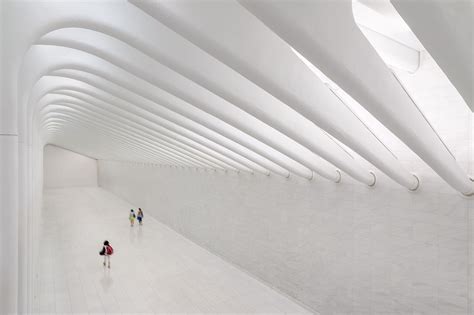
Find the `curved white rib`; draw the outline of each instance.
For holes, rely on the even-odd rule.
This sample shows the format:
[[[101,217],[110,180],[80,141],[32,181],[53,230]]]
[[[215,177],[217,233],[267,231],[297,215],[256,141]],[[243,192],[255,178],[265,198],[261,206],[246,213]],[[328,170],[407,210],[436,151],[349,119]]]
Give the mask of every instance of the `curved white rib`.
[[[288,46],[252,17],[239,5],[230,3],[209,3],[197,5],[187,1],[166,2],[136,2],[137,5],[196,44],[252,80],[292,106],[300,112],[307,113],[307,117],[316,117],[317,124],[341,138],[353,137],[344,142],[354,144],[351,148],[366,157],[375,165],[409,188],[414,188],[414,178],[405,171],[393,156],[347,108],[297,59]],[[225,16],[230,22],[224,26],[216,27],[220,23],[217,16]],[[311,112],[318,104],[325,105],[317,113]],[[257,55],[253,52],[258,50],[267,52]],[[233,28],[232,36],[227,36],[230,32],[228,26]],[[238,33],[235,29],[235,25],[239,25]],[[326,110],[331,107],[331,111]]]
[[[262,169],[265,173],[265,169],[264,171],[261,167],[259,170],[262,171]],[[256,168],[258,169],[258,167]]]
[[[73,31],[76,39],[72,40],[65,36],[65,30],[59,30],[48,34],[41,38],[40,43],[52,45],[60,45],[77,48],[99,56],[125,69],[130,73],[137,74],[144,79],[160,87],[167,86],[176,95],[194,105],[212,104],[223,101],[207,91],[203,91],[199,86],[186,80],[181,76],[146,56],[122,43],[94,31],[94,36],[101,37],[99,42],[117,47],[116,49],[106,50],[97,45],[91,46],[84,40],[78,40],[82,37],[92,36],[91,31],[74,29],[67,29],[68,33]],[[227,98],[230,85],[242,92],[241,96],[248,97],[245,103],[246,111],[258,116],[262,120],[267,120],[270,126],[275,126],[275,122],[282,124],[296,132],[296,125],[303,126],[312,136],[310,141],[323,143],[326,147],[333,148],[342,154],[337,159],[347,159],[353,165],[354,161],[323,132],[304,118],[260,89],[254,86],[231,70],[218,63],[209,63],[209,57],[205,57],[202,61],[216,72],[215,76],[224,78],[232,83],[221,88],[226,88],[226,94],[221,90],[214,90],[213,92]],[[348,170],[359,179],[369,184],[373,182],[372,176],[368,173],[361,172],[354,174],[355,170]],[[125,52],[129,55],[133,55],[143,61],[139,64],[128,64],[124,56]],[[287,149],[289,145],[281,145],[278,150],[295,159],[302,158],[294,155],[293,151]],[[255,101],[272,107],[272,112],[262,111],[255,105]],[[198,97],[203,97],[214,99],[211,103],[201,101]],[[278,142],[271,142],[271,146],[278,146]],[[173,81],[179,84],[170,85]],[[272,141],[273,137],[265,140]],[[234,103],[239,100],[233,99]],[[177,87],[181,91],[176,91]],[[297,130],[299,135],[301,130]],[[332,178],[337,177],[332,174]]]
[[[150,144],[143,141],[136,137],[131,137],[119,130],[113,128],[109,125],[105,124],[101,124],[101,122],[93,119],[89,117],[87,119],[79,114],[75,113],[69,113],[67,114],[59,112],[55,112],[46,115],[44,119],[53,118],[60,118],[66,121],[72,122],[76,122],[80,125],[82,123],[95,130],[99,130],[106,133],[110,137],[124,141],[128,143],[132,146],[145,152],[148,152],[149,155],[157,157],[158,156],[164,157],[165,156],[170,160],[174,160],[175,163],[183,163],[187,164],[191,163],[189,159],[176,156],[172,156],[159,151],[154,148],[149,148]],[[198,165],[201,167],[214,168],[209,164],[207,164],[194,161],[194,165]]]
[[[91,130],[87,128],[84,128],[84,125],[78,125],[74,122],[58,118],[50,118],[41,125],[51,132],[45,140],[58,142],[58,144],[62,145],[66,148],[75,150],[80,149],[79,151],[91,157],[102,159],[114,159],[134,161],[161,163],[172,164],[176,163],[166,158],[151,156],[147,153],[130,146],[121,139],[118,142],[116,138],[110,138],[110,143],[104,143],[104,147],[108,150],[97,150],[97,147],[91,147],[91,142],[76,136],[79,134],[85,134],[91,136],[97,133],[105,136],[109,139],[108,135],[103,132],[98,130],[94,130],[94,134],[91,134]],[[64,132],[72,129],[70,133]]]
[[[301,2],[272,2],[239,0],[245,7],[335,82],[370,112],[406,144],[450,185],[455,189],[465,194],[474,193],[474,186],[426,120],[363,35],[353,20],[351,1],[345,0],[328,3],[323,1]]]
[[[140,131],[141,134],[151,142],[155,141],[166,147],[168,147],[178,151],[182,154],[189,154],[195,158],[213,161],[222,167],[247,171],[252,173],[252,170],[231,160],[219,155],[214,152],[214,155],[208,155],[203,152],[207,151],[202,147],[195,148],[191,145],[182,144],[171,137],[165,136],[164,133],[157,132],[155,128],[146,123],[140,124],[129,118],[114,114],[112,111],[104,111],[97,105],[92,103],[90,104],[77,99],[65,101],[68,106],[72,106],[82,110],[86,110],[92,114],[90,115],[99,115],[107,120],[110,116],[114,117],[116,123],[121,126],[131,126],[133,129],[126,128],[132,135],[135,129]],[[60,95],[68,95],[67,91],[65,92],[55,91]],[[53,101],[53,103],[62,104],[61,101],[57,102]]]
[[[123,134],[127,138],[131,137],[128,135],[133,135],[133,141],[137,144],[142,146],[145,151],[154,151],[158,153],[180,161],[188,161],[189,163],[198,164],[201,166],[211,168],[227,168],[235,170],[233,167],[222,164],[210,158],[208,159],[202,158],[188,152],[183,152],[172,147],[168,147],[149,137],[144,133],[138,132],[134,134],[130,132],[132,130],[126,130],[118,124],[113,122],[108,121],[107,117],[101,115],[98,117],[94,114],[89,112],[83,113],[83,108],[80,109],[69,103],[59,103],[56,105],[48,105],[48,107],[52,107],[56,109],[58,113],[64,113],[63,109],[67,107],[76,111],[76,115],[82,118],[83,117],[85,121],[89,122],[93,121],[101,123],[106,127],[108,126],[111,129],[115,131],[115,134]],[[118,126],[118,128],[114,128],[114,126]]]
[[[255,164],[249,167],[257,168],[256,169],[265,173],[266,173],[266,171],[260,167]],[[148,122],[147,120],[142,118],[142,119],[141,123]],[[113,105],[111,108],[109,105],[108,110],[114,110],[114,109]],[[126,111],[125,112],[122,110],[123,114],[124,113],[130,114]],[[178,140],[181,140],[186,139],[182,137]],[[118,108],[115,108],[115,110],[118,110]],[[206,140],[204,137],[202,140]],[[64,84],[64,81],[60,81],[63,82]],[[67,87],[62,86],[65,88]],[[85,92],[85,90],[82,91]],[[86,94],[87,96],[87,91]],[[247,165],[249,164],[248,162]],[[84,88],[83,86],[82,88]],[[204,150],[206,150],[205,148]]]
[[[158,64],[147,57],[142,55],[133,56],[139,53],[122,43],[118,43],[103,35],[94,33],[94,36],[99,36],[101,42],[108,42],[107,45],[118,45],[114,52],[99,50],[99,46],[91,47],[86,43],[79,41],[81,36],[90,35],[90,31],[74,29],[78,36],[74,42],[61,37],[63,35],[59,30],[42,38],[40,42],[58,45],[66,45],[75,47],[95,54],[110,61],[124,69],[132,73],[141,77],[148,75],[156,76],[157,75],[162,76],[164,81],[171,81],[173,77],[177,77],[176,72],[171,75],[164,73],[166,68],[158,68]],[[253,132],[251,135],[268,144],[301,163],[309,164],[319,173],[334,180],[338,180],[338,174],[333,168],[333,173],[330,173],[324,169],[332,166],[323,161],[318,157],[313,155],[310,159],[304,156],[312,154],[303,147],[299,146],[290,139],[285,139],[283,135],[277,133],[272,129],[258,121],[255,119],[250,123],[246,125],[253,129],[247,130],[240,126],[238,127],[244,130],[248,133]],[[297,164],[282,158],[280,153],[274,151],[270,157],[267,152],[271,149],[262,150],[262,143],[257,145],[254,141],[249,142],[250,138],[247,138],[246,146],[252,145],[251,149],[262,155],[265,154],[266,158],[279,159],[278,163],[294,173],[307,178],[312,177],[312,173],[307,168],[303,168],[301,164]],[[127,62],[130,57],[131,54],[133,59],[140,58],[143,62],[139,65],[132,65]],[[183,84],[175,84],[175,87],[183,90]],[[231,104],[225,104],[227,113]],[[199,92],[191,96],[195,100]],[[146,64],[145,59],[148,59],[150,63]],[[265,131],[271,133],[262,135]],[[208,104],[203,101],[198,101],[204,104]],[[222,110],[222,107],[214,107]],[[190,82],[184,85],[189,85]]]
[[[70,106],[74,106],[73,103],[78,107],[82,107],[83,111],[87,107],[89,107],[90,113],[94,113],[96,115],[102,115],[104,120],[110,119],[110,117],[107,117],[105,114],[96,112],[101,106],[93,102],[94,105],[92,106],[80,100],[68,97],[58,97],[51,99],[52,95],[48,95],[49,96],[44,98],[40,99],[46,103],[49,102],[55,103],[59,103],[63,102]],[[116,125],[126,130],[130,130],[130,135],[134,135],[133,129],[131,129],[126,125],[117,122]],[[236,165],[230,168],[233,168],[249,170],[244,167],[240,165]],[[214,160],[214,162],[221,163],[221,162],[216,162],[218,161],[214,158],[208,155],[207,159]],[[139,131],[144,128],[139,125],[134,127]],[[144,136],[151,141],[159,141],[159,140],[151,138]],[[113,117],[113,112],[105,112]],[[194,156],[196,152],[190,154]]]
[[[410,189],[417,185],[416,179],[404,169],[399,161],[386,148],[330,90],[295,56],[290,47],[269,30],[242,7],[235,2],[215,2],[199,3],[190,1],[152,2],[134,1],[135,4],[212,55],[228,65],[318,125],[349,146],[399,183]],[[344,162],[338,161],[337,153],[330,150],[325,143],[322,149],[310,141],[313,139],[303,139],[301,131],[297,136],[299,141],[330,161],[335,161],[338,166]],[[220,16],[226,16],[227,23],[223,25]],[[350,166],[344,165],[345,170]]]
[[[151,106],[154,108],[156,108],[156,104],[155,106]],[[121,91],[119,90],[123,90],[119,88],[118,90]],[[110,88],[109,89],[110,91]],[[116,90],[117,90],[117,89],[116,88]],[[122,93],[123,95],[123,92]],[[273,168],[274,170],[274,167]],[[281,173],[281,172],[280,171],[280,173]]]
[[[100,153],[96,153],[89,156],[100,158],[105,157],[110,158],[112,153],[112,158],[116,158],[120,156],[123,158],[131,158],[135,162],[134,155],[126,151],[136,152],[136,151],[140,152],[141,158],[135,161],[143,161],[157,160],[166,163],[176,163],[166,158],[153,156],[146,152],[141,151],[137,146],[133,145],[121,138],[110,134],[102,130],[99,130],[93,126],[85,124],[79,123],[76,121],[63,117],[55,117],[53,118],[49,118],[43,122],[43,127],[52,125],[55,126],[55,131],[54,138],[49,140],[55,140],[58,136],[62,137],[64,136],[66,140],[69,139],[88,152],[97,152],[97,146],[91,146],[89,142],[85,142],[83,138],[76,136],[84,133],[85,134],[90,135],[91,130],[97,135],[103,136],[111,140],[111,146],[105,146],[108,151],[104,152],[102,149]],[[68,134],[61,132],[65,129],[69,130],[73,130],[75,131]]]
[[[141,144],[137,144],[133,138],[130,142],[129,138],[118,136],[114,133],[110,133],[111,137],[117,140],[117,139],[121,139],[128,143],[129,144],[137,148],[141,151],[148,151],[148,149],[141,150],[141,149],[149,146],[144,146]],[[92,145],[95,145],[95,151],[97,152],[96,154],[100,155],[103,151],[104,153],[104,148],[102,147],[102,143],[99,142],[99,143],[91,141],[86,141]],[[67,115],[62,114],[61,121],[65,121]],[[174,158],[170,157],[167,157],[168,161],[168,163],[174,163],[169,161],[173,159]],[[88,122],[88,120],[82,119],[78,121],[83,121]],[[78,128],[79,126],[80,128],[80,124],[76,124]],[[57,116],[53,119],[58,120]],[[90,156],[94,156],[93,154],[89,154]],[[151,161],[155,161],[152,158]],[[163,155],[160,156],[163,157]],[[108,144],[103,144],[106,145]],[[145,153],[148,154],[150,153]],[[173,161],[176,162],[178,161]]]
[[[104,98],[115,105],[113,107],[107,106],[108,110],[114,110],[114,107],[119,108],[124,112],[124,111],[136,117],[141,117],[141,122],[151,121],[156,125],[161,125],[174,132],[194,139],[209,145],[209,139],[222,143],[226,146],[232,146],[232,144],[224,138],[215,133],[209,132],[204,128],[200,127],[190,121],[187,121],[187,127],[189,127],[195,131],[206,136],[206,138],[199,137],[195,134],[186,130],[181,127],[183,121],[186,126],[186,120],[181,119],[180,121],[174,114],[174,121],[178,120],[178,125],[170,124],[168,120],[162,119],[163,115],[167,118],[173,120],[173,115],[167,114],[162,111],[160,113],[158,105],[151,104],[149,107],[156,116],[150,116],[150,112],[136,106],[136,102],[128,103],[109,94],[108,95],[94,87],[78,81],[65,78],[60,79],[62,80],[57,80],[57,86],[82,93],[82,98],[91,93],[95,96],[90,96],[86,101],[91,102],[91,97],[95,98],[95,102],[99,102],[105,107]],[[270,166],[273,170],[276,168],[271,165]],[[282,174],[277,168],[276,171]],[[102,98],[102,100],[97,99],[97,97]],[[76,92],[75,97],[78,97]]]
[[[234,169],[239,169],[245,171],[251,172],[251,170],[243,166],[229,160],[221,159],[206,155],[195,149],[187,147],[182,147],[178,144],[168,140],[155,130],[146,124],[137,123],[129,118],[120,117],[112,111],[106,111],[102,110],[100,105],[96,103],[88,103],[72,98],[66,96],[47,101],[54,104],[58,104],[74,107],[78,110],[86,111],[93,116],[95,115],[100,116],[100,119],[108,120],[113,119],[116,125],[134,135],[135,130],[151,143],[158,142],[160,146],[164,146],[171,150],[181,152],[178,154],[185,154],[198,159],[203,159],[219,165],[220,167]]]
[[[138,104],[143,108],[156,112],[158,108],[161,108],[161,104],[166,104],[165,108],[197,122],[234,141],[294,171],[295,173],[308,178],[308,174],[303,174],[300,170],[295,171],[293,166],[286,164],[288,163],[276,157],[278,153],[251,138],[248,135],[254,136],[260,140],[270,144],[280,152],[283,147],[286,152],[291,151],[291,155],[289,157],[302,164],[307,166],[327,178],[332,180],[337,181],[338,177],[337,173],[331,173],[327,171],[333,167],[313,154],[305,148],[297,145],[297,144],[258,120],[235,108],[219,106],[215,106],[212,112],[215,116],[210,115],[176,98],[172,98],[171,95],[167,95],[161,91],[162,99],[158,98],[155,92],[153,98],[154,102],[144,98],[138,92],[133,98],[128,95],[123,95],[123,89],[117,87],[109,82],[105,86],[102,78],[82,71],[61,69],[53,72],[53,75],[57,75],[63,77],[67,77],[82,81],[105,90],[114,95],[120,95],[122,99],[127,99],[129,103]],[[215,118],[218,114],[220,118],[225,116],[225,121],[232,123],[230,124]],[[130,79],[127,84],[130,86]],[[152,91],[153,87],[147,90]],[[270,156],[267,152],[273,153]]]

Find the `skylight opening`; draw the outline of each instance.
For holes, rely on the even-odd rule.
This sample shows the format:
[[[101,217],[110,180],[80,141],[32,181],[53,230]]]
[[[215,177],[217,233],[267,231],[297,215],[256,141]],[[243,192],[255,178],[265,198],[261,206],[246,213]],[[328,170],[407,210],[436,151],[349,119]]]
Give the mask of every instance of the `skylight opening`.
[[[388,66],[394,70],[401,70],[412,74],[416,72],[420,67],[424,50],[423,46],[396,10],[388,0],[353,0],[352,5],[353,13],[356,24],[375,50]]]

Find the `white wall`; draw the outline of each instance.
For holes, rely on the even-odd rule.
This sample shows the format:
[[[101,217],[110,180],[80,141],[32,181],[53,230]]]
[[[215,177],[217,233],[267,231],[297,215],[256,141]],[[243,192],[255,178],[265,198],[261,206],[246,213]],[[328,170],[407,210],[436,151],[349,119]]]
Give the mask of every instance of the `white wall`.
[[[44,188],[57,188],[64,187],[87,186],[97,186],[97,160],[73,152],[53,145],[47,145],[44,149]]]
[[[311,181],[295,178],[286,179],[272,176],[227,174],[192,170],[99,161],[100,185],[144,209],[145,214],[152,215],[195,242],[207,248],[324,314],[343,313],[373,314],[388,313],[467,314],[468,304],[468,200],[456,193],[421,191],[414,194],[381,182],[381,187],[371,189],[352,182],[333,184],[321,179]]]

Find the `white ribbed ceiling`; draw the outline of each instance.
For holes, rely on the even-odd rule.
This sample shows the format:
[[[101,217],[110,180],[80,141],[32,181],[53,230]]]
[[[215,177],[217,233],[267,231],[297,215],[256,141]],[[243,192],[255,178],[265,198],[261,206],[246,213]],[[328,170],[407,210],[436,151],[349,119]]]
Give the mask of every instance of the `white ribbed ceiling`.
[[[407,62],[397,60],[393,62],[416,71],[419,45],[424,44],[436,60],[438,43],[431,37],[425,45],[425,32],[422,23],[416,23],[415,33],[420,36],[398,34],[395,41],[366,30],[362,32],[354,19],[352,1],[189,1],[8,2],[8,25],[17,25],[15,31],[7,30],[10,64],[4,65],[12,90],[17,92],[20,123],[26,141],[30,143],[32,134],[40,131],[45,143],[55,144],[98,159],[133,161],[186,167],[288,176],[293,175],[309,179],[318,176],[337,183],[347,175],[366,185],[375,185],[377,173],[352,155],[352,151],[404,187],[415,191],[419,184],[415,169],[406,169],[389,147],[344,100],[346,95],[403,142],[450,185],[464,194],[472,194],[473,186],[466,171],[462,169],[387,64],[387,58],[407,55]],[[371,5],[369,0],[354,4],[384,15],[398,15],[388,1],[383,6]],[[424,19],[422,9],[414,13],[397,1],[401,13],[409,12],[408,25]],[[452,82],[472,107],[471,99],[463,94],[466,79],[452,77]],[[441,62],[440,66],[449,76],[450,62]],[[381,46],[397,51],[379,52]],[[396,33],[393,27],[386,32]]]

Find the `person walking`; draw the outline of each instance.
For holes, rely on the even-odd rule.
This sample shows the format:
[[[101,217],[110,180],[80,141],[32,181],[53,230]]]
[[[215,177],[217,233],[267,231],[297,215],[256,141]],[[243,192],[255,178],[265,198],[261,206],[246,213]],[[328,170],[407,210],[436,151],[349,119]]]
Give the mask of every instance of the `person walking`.
[[[131,209],[129,216],[129,218],[131,226],[132,228],[134,225],[134,223],[136,216],[133,209]]]
[[[103,256],[104,256],[104,260],[103,265],[105,266],[103,267],[108,266],[109,270],[111,268],[110,257],[112,254],[113,256],[114,251],[112,247],[109,242],[109,241],[105,240],[103,244],[103,247],[99,254]]]
[[[139,225],[140,225],[144,224],[142,222],[144,216],[143,212],[141,208],[138,208],[137,219],[139,223]]]

